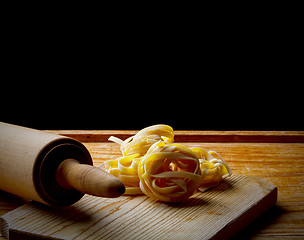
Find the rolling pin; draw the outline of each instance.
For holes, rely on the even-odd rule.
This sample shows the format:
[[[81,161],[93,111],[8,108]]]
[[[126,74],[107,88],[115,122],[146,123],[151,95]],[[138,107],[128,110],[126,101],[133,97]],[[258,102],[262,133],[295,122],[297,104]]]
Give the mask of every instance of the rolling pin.
[[[125,192],[124,184],[117,178],[110,174],[98,168],[92,166],[93,164],[90,154],[83,144],[74,139],[63,136],[48,133],[28,128],[0,122],[0,189],[27,199],[58,207],[71,205],[81,199],[85,193],[97,196],[106,197],[117,197],[121,195]]]

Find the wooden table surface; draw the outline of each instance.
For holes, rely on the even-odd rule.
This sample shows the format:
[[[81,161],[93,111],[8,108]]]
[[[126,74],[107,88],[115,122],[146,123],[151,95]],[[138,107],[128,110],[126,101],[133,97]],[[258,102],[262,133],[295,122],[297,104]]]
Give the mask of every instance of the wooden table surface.
[[[304,131],[297,132],[285,131],[257,132],[259,131],[175,131],[175,142],[182,142],[183,145],[194,147],[201,147],[207,150],[213,150],[217,152],[225,159],[232,169],[233,173],[259,177],[277,186],[278,190],[278,200],[276,206],[270,209],[244,229],[234,239],[304,239]],[[60,130],[53,130],[48,132],[65,135],[76,139],[84,143],[90,152],[96,166],[109,159],[114,159],[121,155],[118,145],[107,141],[108,137],[112,135],[124,139],[136,133],[138,131],[112,131],[108,130],[104,131]],[[24,204],[25,200],[19,198],[7,193],[0,191],[0,216]]]

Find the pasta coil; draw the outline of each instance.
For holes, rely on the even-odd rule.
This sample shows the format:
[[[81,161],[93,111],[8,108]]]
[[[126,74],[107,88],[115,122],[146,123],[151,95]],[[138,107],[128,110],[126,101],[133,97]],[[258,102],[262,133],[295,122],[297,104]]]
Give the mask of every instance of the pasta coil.
[[[175,144],[168,144],[160,141],[151,146],[148,152],[139,163],[138,173],[140,180],[140,190],[148,196],[167,202],[180,202],[192,195],[200,184],[202,179],[198,158],[191,150],[181,145]]]
[[[124,140],[114,137],[108,138],[119,145],[123,156],[116,159],[107,161],[104,163],[107,171],[120,179],[125,184],[126,190],[125,195],[145,194],[150,197],[166,202],[178,202],[186,200],[189,197],[198,189],[203,191],[219,182],[224,178],[231,175],[231,169],[221,156],[217,153],[213,151],[207,151],[201,148],[188,148],[180,144],[174,143],[174,135],[173,130],[170,126],[158,124],[143,129],[135,135]]]
[[[200,187],[199,190],[203,191],[214,185],[218,183],[224,178],[231,175],[232,173],[231,169],[225,161],[217,152],[213,151],[208,151],[208,152],[202,148],[191,148],[192,151],[196,154],[199,159],[203,178],[201,183],[199,187]],[[214,157],[215,154],[217,158]]]

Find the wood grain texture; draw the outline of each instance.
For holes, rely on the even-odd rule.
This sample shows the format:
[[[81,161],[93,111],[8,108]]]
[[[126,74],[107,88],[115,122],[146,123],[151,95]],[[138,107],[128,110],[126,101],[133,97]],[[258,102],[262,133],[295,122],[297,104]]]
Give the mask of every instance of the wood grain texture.
[[[87,195],[77,203],[61,210],[32,203],[27,204],[3,216],[3,219],[7,222],[11,238],[23,238],[37,236],[58,239],[172,239],[228,239],[267,209],[276,203],[277,195],[277,188],[261,179],[238,175],[234,175],[215,187],[204,193],[199,192],[192,196],[187,202],[170,204],[153,200],[147,196],[123,197],[113,199],[99,198]],[[7,231],[2,234],[8,236]]]
[[[214,132],[208,131],[188,132],[196,137],[195,143],[190,141],[192,137],[187,138],[187,132],[182,131],[181,133],[184,144],[191,147],[199,146],[209,150],[214,150],[221,154],[231,167],[234,173],[243,175],[260,177],[273,184],[278,187],[278,201],[276,205],[239,233],[235,238],[240,239],[304,239],[304,145],[303,140],[304,132],[238,132],[240,131]],[[127,137],[137,132],[135,131],[64,131],[49,131],[57,134],[61,134],[72,137],[84,142],[91,154],[95,165],[96,166],[109,159],[113,159],[121,155],[118,145],[107,142],[108,135],[123,136]],[[0,216],[23,204],[24,200],[0,191]],[[206,139],[206,135],[211,135],[213,140],[209,142]],[[249,141],[247,135],[249,135]]]
[[[304,143],[304,131],[174,131],[175,135],[175,141],[178,142],[266,142],[273,143],[280,142],[289,143],[287,142],[296,143],[300,142]],[[82,142],[107,142],[110,136],[114,136],[123,139],[125,139],[139,132],[134,130],[129,131],[115,130],[98,130],[94,131],[90,130],[46,130],[50,133],[59,134],[73,138],[74,138]]]

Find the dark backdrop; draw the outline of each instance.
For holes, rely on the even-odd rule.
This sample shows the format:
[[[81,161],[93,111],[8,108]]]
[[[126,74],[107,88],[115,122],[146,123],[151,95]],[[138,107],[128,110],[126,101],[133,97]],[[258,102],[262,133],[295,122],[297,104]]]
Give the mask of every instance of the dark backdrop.
[[[39,129],[126,129],[139,129],[154,124],[162,123],[171,125],[175,130],[304,130],[303,117],[302,97],[298,95],[297,86],[295,90],[286,88],[277,83],[267,87],[261,82],[253,82],[258,86],[252,86],[253,83],[227,80],[213,80],[211,84],[207,80],[199,79],[194,81],[178,79],[164,79],[160,81],[153,77],[149,79],[140,79],[123,84],[120,79],[109,85],[107,80],[95,80],[82,83],[67,80],[63,81],[43,80],[41,86],[36,87],[37,83],[31,84],[26,81],[15,93],[14,86],[2,88],[6,94],[0,114],[0,121],[16,124]],[[138,80],[142,86],[138,86]],[[65,86],[70,82],[71,86]],[[72,85],[80,84],[76,87]]]
[[[96,67],[92,70],[91,66],[67,64],[59,70],[56,64],[50,66],[38,64],[34,66],[24,65],[18,65],[18,69],[12,67],[10,76],[5,76],[1,89],[1,102],[0,121],[16,124],[39,129],[139,129],[153,124],[162,123],[171,125],[174,129],[187,130],[304,130],[303,103],[303,93],[301,83],[298,77],[288,69],[280,69],[283,65],[275,66],[268,65],[266,69],[258,69],[258,65],[244,64],[239,62],[237,67],[232,64],[224,64],[208,67],[201,65],[194,67],[183,62],[174,64],[168,64],[164,67],[150,66],[139,64],[135,66],[123,65]],[[197,59],[191,62],[196,65]]]
[[[256,22],[226,26],[222,23],[215,28],[205,29],[198,34],[198,29],[181,29],[181,25],[175,30],[149,28],[131,29],[119,24],[119,34],[112,32],[111,28],[98,31],[86,24],[84,28],[78,25],[52,29],[53,23],[46,23],[41,28],[36,20],[31,24],[26,24],[21,21],[9,27],[2,40],[1,91],[0,121],[41,129],[139,129],[153,124],[164,123],[181,130],[304,130],[303,117],[303,87],[301,82],[303,78],[302,45],[299,31],[279,22],[269,24]]]
[[[82,71],[71,66],[66,70],[57,70],[46,68],[40,69],[37,75],[37,67],[28,69],[18,69],[22,74],[12,74],[1,87],[1,102],[0,121],[41,129],[139,129],[153,124],[162,123],[171,125],[174,129],[187,130],[304,130],[303,103],[303,93],[301,83],[297,77],[290,73],[283,72],[278,68],[272,68],[270,73],[243,66],[239,68],[227,69],[215,67],[210,70],[200,67],[194,71],[189,66],[185,68],[181,63],[178,67],[172,66],[166,69],[156,70],[152,67],[146,68],[142,65],[129,69],[120,70],[120,74],[112,73],[119,70],[115,67],[107,71],[97,70],[90,74],[87,68]],[[275,70],[281,72],[274,75]],[[224,71],[219,74],[215,71]]]

